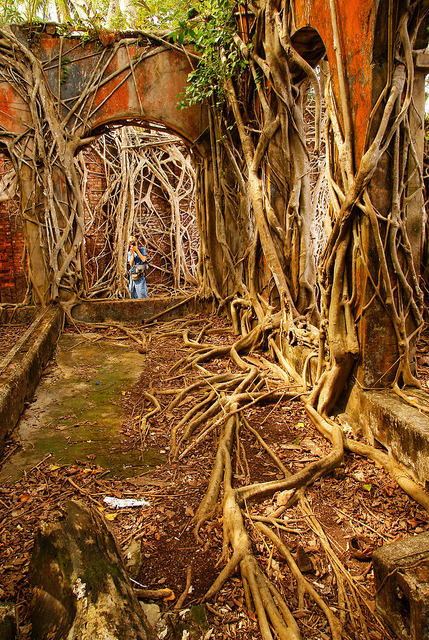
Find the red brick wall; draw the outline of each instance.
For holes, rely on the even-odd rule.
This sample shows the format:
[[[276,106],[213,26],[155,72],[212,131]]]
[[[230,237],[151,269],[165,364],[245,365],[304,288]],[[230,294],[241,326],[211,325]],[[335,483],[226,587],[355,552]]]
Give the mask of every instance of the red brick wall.
[[[0,203],[0,303],[14,303],[23,302],[27,287],[25,272],[22,265],[24,252],[24,235],[22,222],[18,214],[18,200],[16,196],[13,200],[7,200]],[[0,153],[0,178],[4,175],[10,167],[9,163],[6,157]]]
[[[106,178],[101,165],[99,157],[90,148],[84,151],[87,174],[87,180],[85,210],[85,245],[86,271],[89,287],[97,281],[108,265],[111,260],[112,255],[111,250],[111,240],[103,222],[103,217],[101,213],[95,217],[93,212],[101,197],[106,189]]]

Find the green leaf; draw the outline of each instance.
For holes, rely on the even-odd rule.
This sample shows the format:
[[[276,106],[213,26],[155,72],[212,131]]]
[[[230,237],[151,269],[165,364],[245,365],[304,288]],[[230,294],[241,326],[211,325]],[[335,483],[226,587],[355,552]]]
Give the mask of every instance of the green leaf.
[[[372,484],[366,484],[364,485],[363,485],[365,489],[369,492],[370,492],[372,488]]]

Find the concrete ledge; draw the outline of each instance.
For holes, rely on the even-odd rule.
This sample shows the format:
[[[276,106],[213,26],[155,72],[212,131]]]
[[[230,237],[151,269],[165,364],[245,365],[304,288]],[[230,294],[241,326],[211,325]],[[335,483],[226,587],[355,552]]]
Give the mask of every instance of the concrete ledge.
[[[345,421],[351,426],[355,433],[361,433],[373,444],[375,439],[389,451],[397,462],[403,464],[421,483],[429,483],[429,414],[419,410],[407,403],[389,389],[383,390],[363,390],[356,384],[345,393],[338,403],[337,413],[342,413]],[[302,375],[305,361],[313,353],[308,346],[301,344],[291,345],[287,343],[283,346],[283,353],[294,365],[297,371]],[[410,388],[406,393],[418,402],[429,409],[429,393]],[[311,371],[312,381],[315,379],[316,359],[312,359],[307,372]]]
[[[429,636],[429,534],[425,532],[384,546],[376,550],[373,555],[376,601],[376,610],[384,619],[394,632],[396,636],[402,640],[427,640]]]
[[[396,460],[413,472],[417,479],[424,483],[429,481],[429,415],[408,404],[394,393],[388,389],[381,391],[362,390],[355,384],[348,398],[345,408],[346,417],[355,432],[361,432],[371,443],[375,439],[385,447],[393,456]],[[406,391],[410,396],[420,402],[424,406],[429,406],[429,394],[413,389]]]
[[[34,320],[39,310],[39,307],[32,305],[20,305],[18,304],[14,305],[4,304],[0,306],[0,324],[28,324]]]
[[[74,320],[93,323],[101,323],[110,321],[119,322],[140,323],[162,312],[166,312],[160,316],[160,321],[166,321],[180,317],[196,311],[196,303],[194,297],[177,296],[173,297],[166,297],[131,300],[82,301],[73,308],[72,313]]]
[[[31,398],[38,383],[44,367],[50,358],[61,331],[63,316],[62,310],[58,307],[51,307],[39,314],[21,339],[11,351],[0,363],[0,455],[3,450],[6,437],[13,431],[24,408],[24,403]]]

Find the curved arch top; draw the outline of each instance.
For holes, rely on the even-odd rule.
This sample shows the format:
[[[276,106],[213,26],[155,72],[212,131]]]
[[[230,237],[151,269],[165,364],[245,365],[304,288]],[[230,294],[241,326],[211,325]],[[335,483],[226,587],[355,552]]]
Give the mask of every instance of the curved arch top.
[[[208,118],[206,105],[196,105],[182,109],[178,106],[185,92],[188,75],[191,70],[190,58],[181,51],[138,34],[124,34],[116,41],[114,34],[105,34],[114,40],[103,44],[99,39],[87,40],[78,36],[63,37],[58,34],[55,25],[43,25],[35,38],[33,33],[30,45],[28,31],[20,27],[13,27],[17,35],[43,64],[51,92],[57,97],[59,91],[62,102],[62,118],[64,126],[72,135],[83,138],[107,128],[110,123],[157,122],[179,135],[189,145],[200,148],[199,143],[207,128]],[[2,82],[0,86],[0,124],[8,131],[20,133],[30,121],[30,115],[26,106],[9,84]]]

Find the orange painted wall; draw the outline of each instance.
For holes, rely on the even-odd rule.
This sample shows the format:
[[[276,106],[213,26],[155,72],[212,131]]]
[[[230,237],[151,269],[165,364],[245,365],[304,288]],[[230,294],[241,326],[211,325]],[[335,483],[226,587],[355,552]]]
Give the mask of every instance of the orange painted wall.
[[[376,11],[374,0],[334,0],[337,16],[342,58],[345,69],[350,108],[354,125],[354,136],[355,160],[358,164],[363,152],[367,125],[372,106],[373,75],[372,64],[372,57],[375,33]],[[333,38],[331,13],[329,0],[295,0],[295,17],[297,30],[306,26],[310,26],[318,32],[325,45],[329,62],[334,78],[334,89],[338,95],[339,90],[338,79],[338,72]]]

